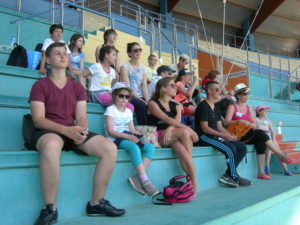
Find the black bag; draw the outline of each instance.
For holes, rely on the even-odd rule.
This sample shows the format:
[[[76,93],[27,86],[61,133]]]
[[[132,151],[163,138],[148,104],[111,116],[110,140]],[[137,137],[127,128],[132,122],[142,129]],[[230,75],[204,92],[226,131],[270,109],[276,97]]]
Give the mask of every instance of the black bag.
[[[22,46],[17,44],[15,44],[16,46],[12,51],[10,54],[9,58],[7,62],[7,65],[20,67],[27,68],[28,66],[28,62],[26,49]]]
[[[24,144],[25,148],[29,149],[33,149],[34,148],[31,144],[32,135],[35,130],[35,129],[32,118],[31,114],[27,114],[23,116],[23,122],[22,133],[24,141]]]
[[[38,43],[35,48],[35,51],[42,52],[43,43]]]
[[[42,49],[43,43],[38,43],[35,48],[35,51],[42,52]],[[40,65],[41,61],[40,61],[36,68],[35,69],[35,70],[39,70],[40,69]]]

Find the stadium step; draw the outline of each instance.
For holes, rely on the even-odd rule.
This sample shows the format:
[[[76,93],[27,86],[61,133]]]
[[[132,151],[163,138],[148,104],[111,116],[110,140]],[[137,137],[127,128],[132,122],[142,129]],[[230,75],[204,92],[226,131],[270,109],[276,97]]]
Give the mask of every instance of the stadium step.
[[[4,210],[1,215],[1,224],[9,225],[11,224],[22,225],[32,224],[34,219],[38,216],[40,208],[43,207],[42,196],[39,181],[39,153],[35,151],[0,151],[0,180],[5,181],[0,184],[0,208]],[[84,215],[86,203],[90,200],[91,194],[93,172],[97,159],[93,157],[79,155],[72,152],[68,152],[62,151],[61,156],[60,169],[61,175],[57,201],[59,210],[60,219],[65,219],[74,217]],[[128,182],[128,177],[134,174],[134,170],[129,156],[124,150],[120,149],[118,153],[117,163],[115,168],[105,196],[114,205],[126,208],[138,204],[150,203],[150,198],[146,196],[141,196],[132,188]],[[193,158],[197,173],[197,179],[199,182],[199,196],[204,191],[219,186],[217,179],[224,173],[226,168],[224,156],[210,147],[196,147],[193,151]],[[152,182],[161,191],[167,184],[168,180],[174,176],[183,174],[177,158],[171,149],[156,149],[155,155],[147,172]],[[239,166],[238,171],[241,176],[254,180],[256,173],[256,158],[253,146],[248,146],[247,161],[243,160]],[[16,202],[7,208],[7,202]],[[24,212],[16,217],[15,212]]]
[[[90,217],[84,216],[58,221],[57,225],[103,225],[150,225],[154,224],[159,225],[170,225],[174,224],[181,225],[198,225],[202,224],[211,225],[237,224],[242,225],[251,224],[264,225],[262,224],[282,225],[284,224],[295,225],[299,224],[300,217],[296,207],[300,200],[299,174],[292,177],[285,177],[281,175],[273,175],[271,181],[259,180],[257,179],[253,180],[253,185],[249,187],[240,187],[235,189],[223,187],[219,187],[200,192],[194,200],[188,203],[178,204],[174,204],[170,206],[157,206],[149,202],[141,205],[137,205],[126,208],[126,215],[117,218],[101,217]]]

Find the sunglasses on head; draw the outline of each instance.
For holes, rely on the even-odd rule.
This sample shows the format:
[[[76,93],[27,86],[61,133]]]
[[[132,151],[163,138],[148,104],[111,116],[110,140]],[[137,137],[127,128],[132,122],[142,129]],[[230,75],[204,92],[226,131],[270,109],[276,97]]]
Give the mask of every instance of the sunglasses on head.
[[[117,96],[122,99],[126,99],[124,98],[129,99],[130,97],[130,95],[118,94]]]
[[[139,49],[134,49],[131,51],[135,53],[142,52],[142,48],[137,48]]]

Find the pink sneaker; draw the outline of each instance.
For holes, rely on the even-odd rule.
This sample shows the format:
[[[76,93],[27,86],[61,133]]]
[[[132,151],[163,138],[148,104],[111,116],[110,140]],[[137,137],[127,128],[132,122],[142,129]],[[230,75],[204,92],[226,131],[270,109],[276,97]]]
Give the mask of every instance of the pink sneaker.
[[[137,192],[142,195],[145,195],[145,192],[143,188],[139,178],[138,175],[133,175],[135,176],[130,176],[128,179],[130,183]]]
[[[292,164],[295,160],[293,158],[287,157],[285,158],[287,159],[279,159],[280,162],[288,164]]]
[[[257,178],[260,179],[267,180],[271,179],[271,177],[267,175],[258,175]]]

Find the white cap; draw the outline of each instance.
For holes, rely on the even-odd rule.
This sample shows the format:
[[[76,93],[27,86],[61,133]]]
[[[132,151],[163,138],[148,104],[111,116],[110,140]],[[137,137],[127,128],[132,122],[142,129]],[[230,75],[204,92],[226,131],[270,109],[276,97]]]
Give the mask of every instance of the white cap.
[[[126,89],[130,92],[132,92],[131,88],[124,82],[118,82],[114,84],[112,88],[112,92],[113,91],[120,89]]]
[[[183,59],[188,62],[190,61],[190,57],[186,54],[181,54],[179,57]]]

